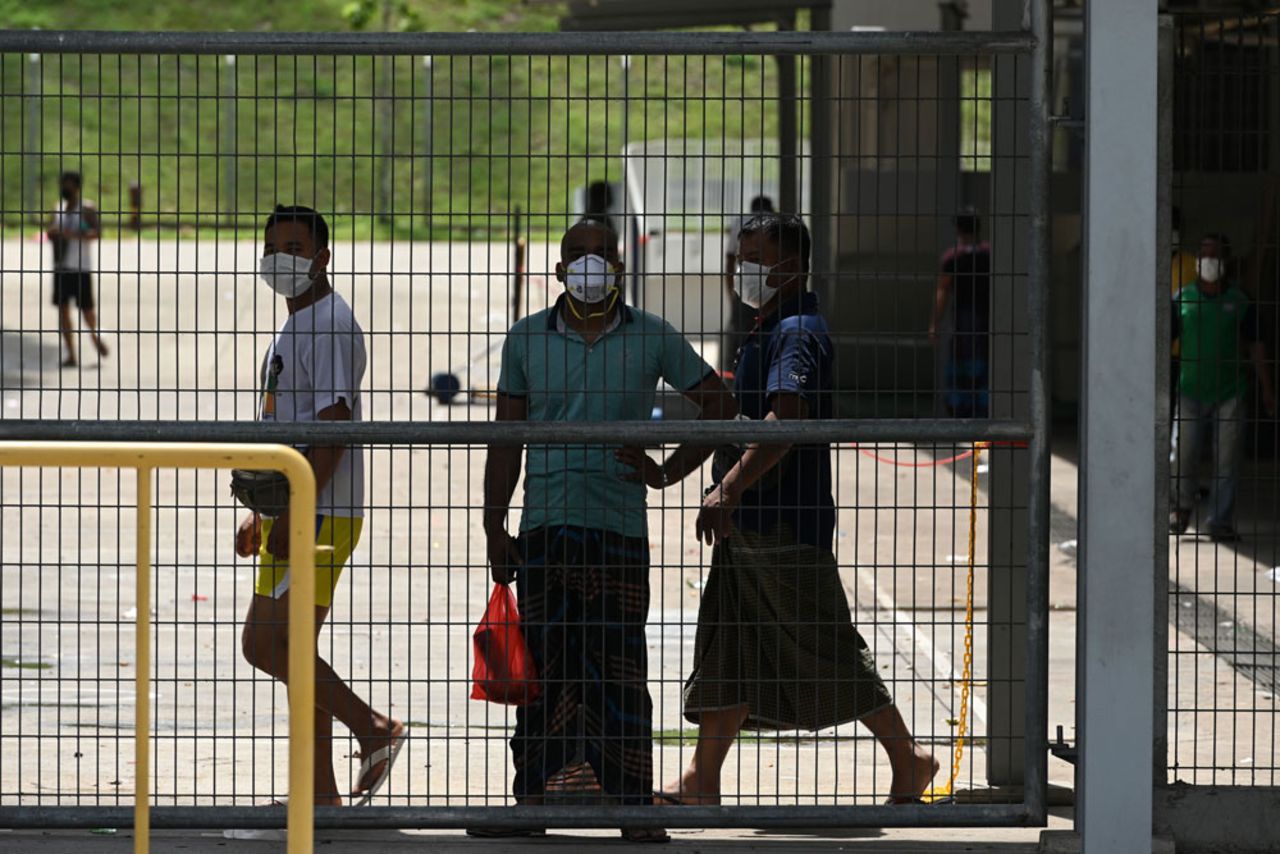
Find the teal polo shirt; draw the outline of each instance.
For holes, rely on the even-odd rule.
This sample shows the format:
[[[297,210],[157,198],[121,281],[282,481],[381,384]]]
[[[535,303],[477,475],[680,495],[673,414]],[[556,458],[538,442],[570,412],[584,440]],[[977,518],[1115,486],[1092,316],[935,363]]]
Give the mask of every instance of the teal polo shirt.
[[[659,379],[682,391],[692,390],[714,372],[681,334],[664,319],[622,304],[620,322],[591,344],[558,320],[564,296],[552,307],[522,319],[512,327],[503,346],[498,392],[527,401],[527,420],[545,422],[587,422],[648,420],[651,416]],[[611,531],[630,537],[647,537],[646,486],[621,480],[631,469],[614,459],[615,446],[531,445],[527,448],[521,532],[564,525]]]

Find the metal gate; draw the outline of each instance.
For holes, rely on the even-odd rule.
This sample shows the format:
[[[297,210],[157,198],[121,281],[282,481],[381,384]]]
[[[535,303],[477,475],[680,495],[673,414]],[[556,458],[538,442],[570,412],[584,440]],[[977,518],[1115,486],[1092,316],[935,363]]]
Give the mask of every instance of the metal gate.
[[[1049,140],[1047,3],[1030,2],[1030,32],[820,32],[397,34],[0,32],[3,386],[0,438],[354,445],[366,462],[365,536],[337,587],[320,649],[358,694],[408,725],[408,741],[388,785],[367,809],[317,808],[318,827],[594,827],[656,822],[671,827],[1041,824],[1046,818],[1048,426],[1046,310]],[[855,725],[743,732],[730,755],[722,806],[600,805],[601,790],[565,774],[540,805],[512,809],[508,708],[468,701],[472,633],[489,591],[479,495],[484,446],[666,447],[684,441],[712,445],[769,442],[831,446],[835,557],[855,624],[916,741],[936,755],[957,803],[885,806],[890,783],[875,742]],[[628,303],[671,324],[707,364],[731,376],[734,353],[752,325],[726,293],[738,227],[758,195],[803,216],[813,236],[809,283],[830,316],[836,417],[783,423],[695,421],[675,387],[658,391],[651,419],[577,424],[493,422],[492,408],[508,326],[554,303],[560,234],[583,215],[607,220],[619,236]],[[128,826],[130,739],[114,727],[132,699],[115,690],[130,664],[128,597],[120,594],[119,488],[113,472],[2,474],[0,826]],[[222,480],[179,472],[159,478],[155,567],[153,827],[282,827],[284,813],[251,805],[283,794],[284,687],[241,661],[237,639],[251,568],[229,553],[237,512]],[[256,422],[263,356],[286,308],[253,281],[266,215],[296,201],[329,217],[332,282],[362,323],[368,354],[361,422]],[[710,558],[692,531],[709,470],[648,498],[650,603],[646,633],[654,785],[678,775],[698,739],[681,712]],[[956,345],[966,333],[939,294],[959,216],[979,219],[990,262],[980,390]],[[59,175],[73,171],[99,215],[73,280],[53,271],[43,230]],[[45,297],[54,285],[95,288],[96,316],[70,310],[64,325]],[[335,735],[331,751],[342,768],[357,746]],[[986,782],[1022,782],[1012,799]]]
[[[1273,15],[1186,12],[1165,17],[1161,32],[1162,221],[1159,289],[1161,316],[1171,319],[1156,364],[1169,366],[1168,406],[1161,409],[1171,452],[1164,472],[1170,529],[1157,531],[1165,572],[1157,573],[1155,809],[1157,831],[1173,835],[1179,844],[1265,848],[1274,844],[1274,831],[1261,817],[1274,807],[1278,768],[1275,740],[1276,653],[1274,616],[1276,600],[1276,430],[1267,392],[1275,393],[1276,321],[1275,119],[1277,18]],[[1220,260],[1228,299],[1240,299],[1240,351],[1209,352],[1198,346],[1195,311],[1212,305],[1211,285],[1203,284],[1197,261],[1210,254]],[[1215,203],[1226,196],[1234,200],[1229,209]]]

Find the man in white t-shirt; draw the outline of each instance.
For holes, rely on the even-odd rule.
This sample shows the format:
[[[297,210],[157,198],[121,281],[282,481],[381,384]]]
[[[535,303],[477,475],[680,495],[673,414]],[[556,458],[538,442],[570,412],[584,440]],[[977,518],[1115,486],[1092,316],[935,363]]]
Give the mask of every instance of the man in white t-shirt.
[[[82,198],[82,179],[79,173],[67,170],[60,177],[60,194],[62,201],[46,226],[46,234],[53,248],[54,261],[53,304],[59,309],[59,328],[66,355],[61,363],[64,368],[77,366],[77,362],[70,308],[70,302],[74,300],[90,333],[92,342],[100,357],[107,357],[108,350],[99,333],[92,284],[94,243],[101,235],[100,217],[94,204]]]
[[[327,224],[318,212],[302,206],[277,206],[266,222],[264,251],[259,270],[260,279],[287,302],[288,315],[262,362],[260,420],[285,422],[356,421],[362,418],[360,387],[367,361],[363,333],[346,301],[331,286],[325,270],[331,257]],[[382,785],[404,741],[405,725],[374,710],[351,690],[324,660],[317,657],[316,724],[315,789],[316,805],[342,805],[332,763],[332,717],[340,719],[358,740],[363,761],[351,796],[364,805]],[[314,445],[301,449],[313,467],[317,488],[317,545],[333,548],[316,558],[316,621],[318,632],[327,617],[340,573],[360,538],[364,512],[364,456],[360,447]],[[245,657],[256,668],[287,682],[288,637],[289,525],[287,513],[272,520],[250,514],[237,529],[236,550],[241,557],[259,556],[259,571],[242,638]]]

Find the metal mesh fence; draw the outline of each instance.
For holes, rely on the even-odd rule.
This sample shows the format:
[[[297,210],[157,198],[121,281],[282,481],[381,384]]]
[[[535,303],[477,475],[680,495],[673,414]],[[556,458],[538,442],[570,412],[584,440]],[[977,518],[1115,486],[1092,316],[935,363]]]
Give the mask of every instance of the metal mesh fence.
[[[1239,16],[1177,15],[1174,30],[1171,200],[1174,208],[1171,268],[1173,338],[1170,532],[1180,535],[1170,541],[1167,781],[1220,786],[1272,786],[1277,780],[1275,693],[1276,656],[1277,506],[1275,379],[1277,332],[1275,180],[1276,19],[1273,15]]]
[[[987,729],[990,697],[1028,697],[1028,768],[1043,771],[1042,689],[1012,662],[1039,661],[1045,623],[1011,598],[991,625],[988,571],[1023,576],[1026,531],[987,526],[994,513],[1036,528],[1036,491],[1026,480],[994,493],[988,477],[1028,469],[1036,317],[1027,241],[1030,86],[1025,36],[851,41],[799,48],[788,36],[717,36],[714,50],[624,40],[583,56],[533,41],[460,42],[433,52],[362,42],[191,49],[153,51],[121,43],[0,56],[2,412],[9,434],[261,439],[343,451],[316,529],[346,559],[320,632],[320,652],[352,692],[320,677],[334,736],[318,745],[319,767],[334,767],[334,797],[368,786],[358,755],[386,745],[384,716],[407,727],[378,807],[475,807],[537,802],[639,805],[680,780],[696,749],[727,745],[720,799],[768,824],[770,807],[869,806],[925,788],[930,752],[970,803],[1001,799],[984,789],[987,752],[1025,737]],[[132,609],[154,609],[155,805],[245,807],[285,798],[285,686],[272,675],[272,603],[288,582],[264,551],[238,559],[232,545],[243,516],[222,475],[181,471],[158,474],[153,603],[132,601],[132,483],[110,471],[26,470],[0,473],[0,752],[0,803],[7,807],[124,807],[131,799]],[[498,449],[512,410],[564,428],[513,453],[524,475],[505,520],[521,551],[516,585],[547,700],[517,712],[471,699],[474,632],[492,587],[485,512],[503,489],[484,483]],[[727,544],[711,549],[694,532],[707,489],[749,466],[715,461],[771,434],[758,421],[768,412],[849,427],[810,434],[752,482]],[[690,474],[678,483],[633,486],[615,452],[634,445],[660,464],[685,422]],[[263,254],[315,255],[328,248],[288,303],[258,278]],[[806,222],[813,250],[776,230],[738,234],[758,197]],[[584,255],[602,255],[614,289],[603,304],[564,297]],[[759,317],[742,303],[743,261],[778,265],[762,287],[785,290]],[[1043,805],[1002,807],[938,806],[960,821],[1027,821]],[[707,721],[729,697],[749,697],[749,728],[712,738]],[[328,223],[327,248],[307,220],[264,226],[277,204],[314,206]],[[753,425],[708,421],[742,410]],[[883,695],[903,718],[884,725]],[[714,790],[686,783],[690,802]],[[999,440],[974,460],[975,441]],[[735,641],[714,653],[716,632]]]

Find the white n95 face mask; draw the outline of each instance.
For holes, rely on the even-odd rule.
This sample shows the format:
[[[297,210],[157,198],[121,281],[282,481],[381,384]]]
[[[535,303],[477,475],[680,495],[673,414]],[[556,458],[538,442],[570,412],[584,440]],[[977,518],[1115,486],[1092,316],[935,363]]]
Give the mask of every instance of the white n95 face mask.
[[[1200,278],[1206,282],[1211,283],[1216,283],[1222,276],[1222,262],[1220,258],[1213,257],[1198,258],[1197,267]]]
[[[616,274],[607,260],[597,255],[586,255],[573,260],[567,265],[565,273],[565,284],[567,292],[581,303],[592,305],[602,302],[617,285]]]
[[[758,308],[772,298],[774,289],[768,285],[767,280],[772,272],[772,268],[755,262],[747,261],[740,261],[735,272],[734,287],[736,294],[743,303],[752,308]]]
[[[262,256],[259,265],[259,275],[263,282],[279,295],[288,298],[296,298],[310,289],[314,283],[309,271],[313,260],[281,252]]]

